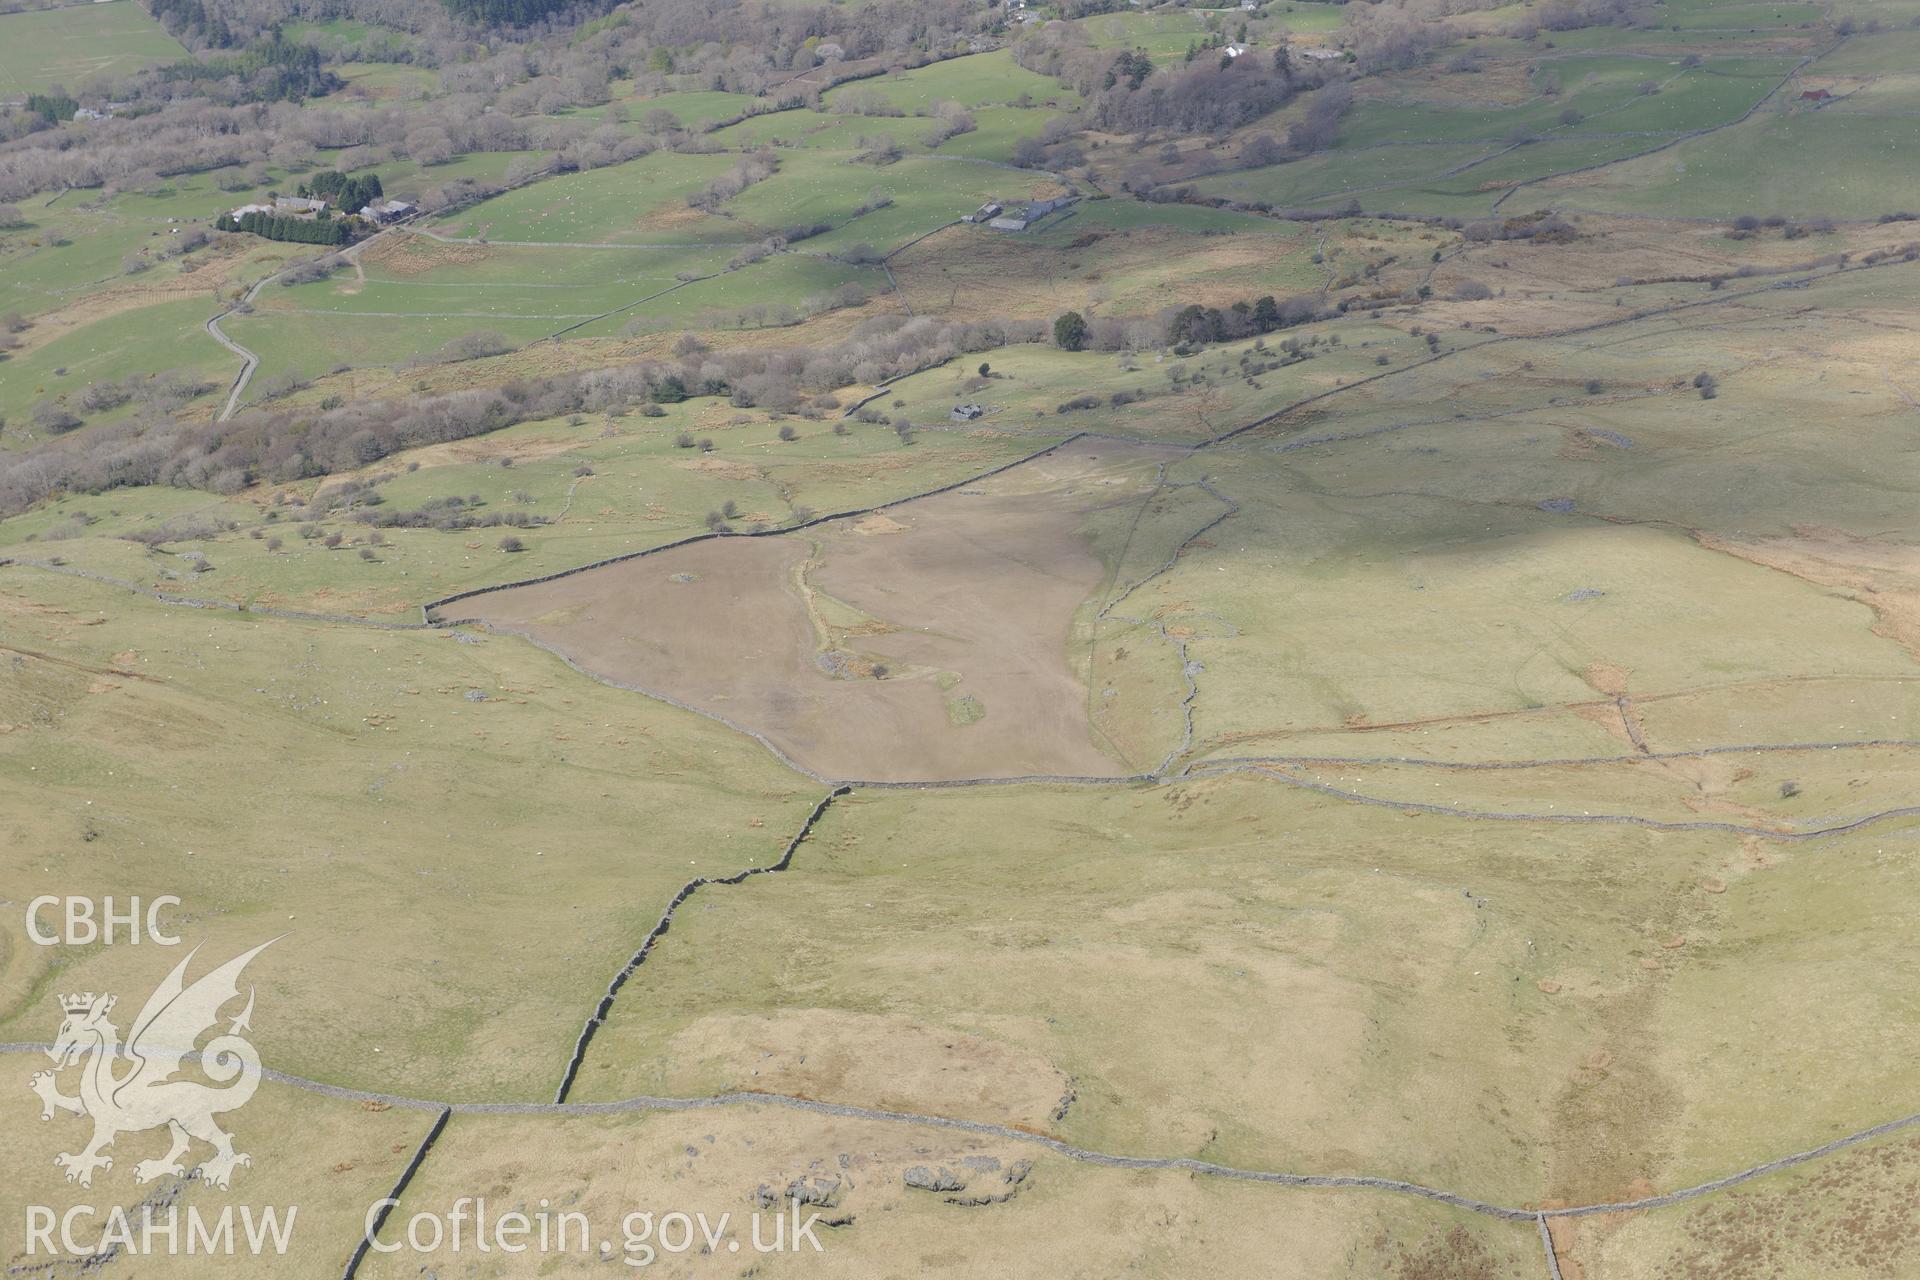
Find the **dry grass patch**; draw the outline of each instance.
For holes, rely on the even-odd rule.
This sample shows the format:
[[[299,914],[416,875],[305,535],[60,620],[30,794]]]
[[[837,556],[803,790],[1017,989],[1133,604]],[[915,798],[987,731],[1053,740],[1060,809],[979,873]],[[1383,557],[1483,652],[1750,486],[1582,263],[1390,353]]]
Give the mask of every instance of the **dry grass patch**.
[[[431,1124],[431,1114],[326,1098],[268,1081],[244,1107],[219,1117],[252,1164],[234,1171],[231,1190],[219,1191],[197,1178],[162,1177],[144,1185],[135,1184],[135,1163],[163,1156],[169,1143],[165,1129],[124,1133],[112,1145],[113,1168],[96,1173],[91,1189],[68,1184],[52,1159],[56,1152],[81,1150],[92,1131],[92,1121],[62,1112],[42,1123],[40,1100],[25,1088],[29,1074],[52,1065],[41,1055],[0,1055],[10,1086],[0,1090],[0,1211],[7,1225],[0,1235],[0,1257],[16,1274],[58,1277],[123,1273],[164,1280],[194,1277],[337,1277],[360,1234],[368,1206],[387,1193]],[[178,1212],[177,1256],[168,1256],[166,1235],[157,1234],[149,1256],[27,1253],[23,1228],[29,1204],[63,1214],[78,1205],[92,1205],[96,1213],[74,1219],[75,1242],[90,1245],[100,1237],[114,1208],[126,1209],[137,1235],[144,1220],[141,1204],[151,1205],[156,1227],[165,1229],[169,1204]],[[187,1254],[189,1213],[212,1225],[231,1208],[236,1240],[245,1242],[243,1209],[256,1217],[270,1209],[292,1225],[285,1254]],[[124,990],[121,1008],[128,1019],[177,957],[146,950],[146,985]],[[36,1023],[50,1038],[60,1016],[50,997]],[[261,1002],[261,1017],[298,1017],[294,1006]],[[197,1141],[185,1158],[189,1171],[212,1150]],[[62,1087],[73,1089],[71,1070]],[[197,1078],[189,1065],[182,1078]]]
[[[21,904],[42,893],[183,898],[184,935],[226,955],[288,933],[248,974],[260,991],[257,1044],[267,1064],[303,1076],[432,1097],[550,1097],[586,1013],[683,881],[775,860],[820,788],[776,765],[760,747],[688,713],[604,691],[547,655],[506,639],[466,644],[447,633],[387,632],[164,607],[107,587],[10,569],[0,601],[58,602],[55,613],[5,608],[0,623],[14,644],[52,657],[13,655],[0,697],[0,766],[0,877]],[[0,1039],[42,1039],[48,990],[150,990],[150,947],[29,948],[22,911],[2,917],[16,983],[0,1008]]]
[[[1911,1227],[1910,1208],[1920,1189],[1920,1139],[1901,1134],[1683,1206],[1648,1212],[1556,1221],[1553,1234],[1567,1280],[1681,1280],[1709,1276],[1722,1280],[1854,1280],[1913,1274],[1920,1266],[1920,1243]]]
[[[1532,1280],[1541,1262],[1534,1230],[1408,1199],[1363,1192],[1315,1192],[1228,1182],[1176,1172],[1131,1172],[1078,1165],[1022,1144],[935,1129],[742,1106],[680,1114],[619,1115],[564,1119],[456,1116],[386,1233],[394,1240],[412,1212],[446,1213],[458,1197],[485,1194],[496,1212],[550,1205],[585,1215],[614,1258],[631,1255],[619,1224],[631,1212],[704,1214],[710,1225],[731,1214],[725,1240],[711,1252],[659,1253],[652,1265],[689,1277],[820,1276],[866,1280],[897,1276],[1097,1276],[1137,1269],[1152,1274],[1282,1274],[1314,1278],[1361,1273],[1393,1280]],[[763,1197],[777,1206],[762,1210],[764,1241],[791,1185],[827,1203],[801,1208],[838,1225],[815,1228],[822,1249],[762,1255],[753,1250],[750,1218]],[[523,1275],[526,1261],[443,1250],[427,1258],[408,1252],[372,1258],[361,1274],[379,1280],[461,1265],[477,1277]],[[546,1275],[603,1274],[607,1264],[590,1250],[540,1258]],[[965,1185],[958,1191],[923,1190],[904,1181],[911,1170]]]
[[[1641,1180],[1667,1191],[1877,1122],[1920,1082],[1899,1044],[1914,1004],[1903,940],[1920,905],[1906,868],[1913,821],[1805,847],[1753,844],[1733,835],[1477,822],[1353,805],[1243,774],[1145,790],[1013,790],[860,794],[835,806],[788,874],[742,886],[681,917],[617,1005],[581,1073],[581,1098],[765,1089],[882,1105],[1042,1128],[1094,1148],[1295,1171],[1404,1177],[1507,1203],[1616,1200]],[[772,1043],[791,1025],[809,1027],[805,1063]],[[1816,1003],[1827,1010],[1820,1037],[1788,1032]],[[1050,1083],[1064,1075],[1073,1093],[1048,1109]]]

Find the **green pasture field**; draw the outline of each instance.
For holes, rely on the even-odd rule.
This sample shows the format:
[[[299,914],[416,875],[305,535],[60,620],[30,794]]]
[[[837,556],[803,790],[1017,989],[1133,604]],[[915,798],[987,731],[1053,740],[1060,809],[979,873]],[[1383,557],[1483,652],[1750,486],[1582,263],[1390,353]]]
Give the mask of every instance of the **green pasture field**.
[[[1526,765],[1487,771],[1440,771],[1430,765],[1402,764],[1387,758],[1366,760],[1374,751],[1333,761],[1285,760],[1273,766],[1304,782],[1407,806],[1430,805],[1457,812],[1508,812],[1548,819],[1567,814],[1567,797],[1579,796],[1581,814],[1634,815],[1674,824],[1707,818],[1789,832],[1813,831],[1901,806],[1908,795],[1901,776],[1911,763],[1897,749],[1864,750],[1842,756],[1829,748],[1772,751],[1683,762],[1634,760],[1630,752],[1603,767],[1587,764]]]
[[[773,421],[768,413],[702,400],[667,406],[665,416],[524,424],[477,440],[400,454],[352,475],[376,478],[383,509],[403,512],[449,496],[480,498],[479,514],[520,514],[552,522],[530,528],[386,529],[379,545],[366,541],[373,527],[346,512],[316,513],[315,538],[302,538],[294,507],[165,487],[71,497],[0,525],[0,546],[25,557],[60,557],[73,566],[195,597],[407,619],[426,599],[587,563],[705,531],[706,515],[733,501],[742,514],[738,527],[790,523],[803,508],[817,513],[845,510],[962,479],[1036,450],[1052,440],[924,431],[904,446],[889,426],[850,422],[842,435],[826,421]],[[126,538],[157,527],[183,533],[156,553]],[[291,487],[289,495],[305,500],[336,482],[324,480]],[[681,433],[715,442],[712,453],[677,446]],[[528,550],[506,555],[496,545],[508,532],[522,538]],[[202,556],[211,569],[197,573],[186,553]],[[320,536],[335,532],[345,545],[328,549]],[[781,424],[796,429],[795,441],[779,439]]]
[[[1497,142],[1515,130],[1558,135],[1646,131],[1686,132],[1735,120],[1776,85],[1793,63],[1779,59],[1718,59],[1690,69],[1634,58],[1591,57],[1550,62],[1534,78],[1549,74],[1559,77],[1562,91],[1521,106],[1502,109],[1443,109],[1428,105],[1367,104],[1357,108],[1341,130],[1341,146],[1362,147],[1386,142],[1413,143]],[[1573,124],[1561,124],[1562,113],[1577,110],[1583,119]],[[1639,86],[1650,81],[1660,85],[1658,93],[1644,94]]]
[[[335,18],[321,21],[305,21],[289,23],[282,28],[283,34],[292,40],[310,34],[324,35],[350,41],[359,41],[383,29],[375,24],[351,18]]]
[[[1658,140],[1639,137],[1615,138],[1587,138],[1557,137],[1495,153],[1458,173],[1412,179],[1384,187],[1357,191],[1351,197],[1370,210],[1484,217],[1494,211],[1494,202],[1512,188],[1526,186],[1568,171],[1637,155],[1658,144]],[[1308,206],[1323,208],[1346,202],[1341,197],[1330,195],[1308,200]]]
[[[30,317],[67,307],[84,295],[109,287],[134,282],[123,273],[124,259],[163,242],[167,227],[100,215],[87,210],[48,207],[37,201],[21,207],[27,226],[0,234],[0,310]],[[154,268],[142,278],[142,283],[179,270],[176,262]],[[192,260],[205,260],[209,255],[203,251],[192,255]]]
[[[53,198],[39,197],[19,205],[27,225],[0,235],[0,309],[30,316],[71,305],[89,293],[120,286],[149,288],[180,273],[182,266],[202,266],[215,255],[205,250],[161,262],[155,255],[167,246],[176,229],[205,228],[219,212],[248,200],[270,188],[292,188],[298,177],[275,168],[263,188],[222,192],[210,175],[178,175],[160,179],[155,187],[107,194],[69,190]],[[223,251],[245,244],[249,255],[271,260],[285,255],[287,247],[251,237],[216,239]],[[155,265],[135,277],[125,274],[124,261],[137,253]],[[210,281],[206,289],[210,299],[216,287]]]
[[[689,211],[685,199],[733,167],[739,157],[724,154],[688,155],[662,151],[619,165],[555,177],[508,192],[458,212],[434,228],[450,237],[481,237],[489,240],[588,243],[714,242],[753,239],[728,223]],[[666,228],[651,232],[642,225],[649,217],[673,214]]]
[[[362,277],[347,269],[323,281],[268,291],[259,296],[254,313],[229,320],[231,336],[263,356],[261,376],[290,372],[309,378],[336,368],[391,364],[429,355],[455,337],[494,330],[518,344],[563,333],[580,337],[610,337],[659,328],[752,327],[773,318],[754,309],[796,307],[845,283],[861,283],[872,296],[890,291],[885,275],[876,268],[845,265],[807,252],[780,254],[730,271],[725,253],[488,245],[479,261],[466,260],[479,246],[461,246],[461,256],[436,262],[431,242],[413,241],[399,259],[377,258]],[[682,283],[677,277],[688,271],[704,278]]]
[[[1069,107],[1077,104],[1078,95],[1062,87],[1056,80],[1016,65],[1009,49],[934,62],[921,67],[839,85],[822,96],[823,103],[832,111],[836,102],[852,94],[876,94],[895,107],[910,114],[927,112],[937,102],[954,102],[966,108],[1011,104],[1024,96],[1039,104]]]
[[[1144,48],[1151,54],[1182,52],[1193,42],[1210,33],[1205,19],[1193,12],[1169,12],[1135,13],[1124,12],[1096,15],[1082,20],[1078,27],[1095,47]],[[1295,7],[1319,8],[1315,5]]]
[[[553,113],[551,119],[621,120],[641,127],[650,111],[663,110],[675,117],[679,126],[695,132],[706,131],[719,122],[737,119],[767,107],[767,100],[753,95],[716,90],[682,89],[647,96],[638,93],[633,80],[614,77],[609,82],[609,101],[597,105],[569,108]]]
[[[1047,108],[1022,108],[1010,106],[987,106],[969,110],[975,124],[975,130],[952,137],[939,146],[938,155],[969,157],[1001,163],[1010,163],[1014,148],[1021,139],[1039,136],[1049,121],[1060,117],[1063,113]]]
[[[385,63],[349,63],[341,66],[338,73],[348,86],[339,97],[345,102],[361,97],[384,103],[424,99],[434,96],[439,84],[438,73],[431,68]]]
[[[1849,95],[1843,100],[1821,109],[1842,115],[1853,116],[1902,118],[1920,113],[1920,74],[1881,77],[1871,85]]]
[[[1728,536],[1781,537],[1806,524],[1871,531],[1894,519],[1902,498],[1884,482],[1903,447],[1901,391],[1879,375],[1875,316],[1904,309],[1916,266],[1896,264],[1821,278],[1803,288],[1765,289],[1739,299],[1583,334],[1490,344],[1343,394],[1337,417],[1288,419],[1271,430],[1272,443],[1306,467],[1313,458],[1357,452],[1392,482],[1406,483],[1439,465],[1422,458],[1462,459],[1462,468],[1441,468],[1419,489],[1470,504],[1532,508],[1543,499],[1570,497],[1575,511]],[[1306,449],[1301,442],[1404,424],[1406,431]],[[1730,489],[1732,479],[1762,454],[1780,462]],[[1691,383],[1703,371],[1721,384],[1713,400],[1702,399]],[[1829,430],[1845,433],[1847,457],[1836,457],[1821,443]],[[1407,409],[1447,404],[1470,424]],[[1809,302],[1824,314],[1806,317]],[[1733,314],[1740,324],[1715,323]]]
[[[1677,29],[1756,30],[1823,24],[1827,14],[1820,6],[1809,3],[1770,3],[1751,0],[1668,0],[1661,7],[1662,24]]]
[[[429,188],[466,178],[495,182],[500,182],[513,161],[530,153],[504,152],[472,152],[436,165],[422,165],[412,161],[402,161],[376,166],[371,170],[382,178],[383,188],[391,198],[417,198]],[[328,168],[338,152],[321,152],[316,168]]]
[[[872,297],[890,292],[888,281],[879,268],[848,265],[803,252],[778,254],[735,271],[720,273],[673,290],[583,327],[577,332],[580,337],[610,336],[622,333],[680,329],[755,328],[768,322],[761,310],[797,306],[847,283],[862,285]]]
[[[1743,57],[1713,58],[1697,68],[1683,70],[1662,85],[1657,93],[1639,95],[1615,109],[1568,127],[1567,133],[1666,130],[1684,132],[1715,127],[1735,121],[1774,90],[1793,65],[1793,60]]]
[[[713,137],[729,146],[794,148],[857,152],[868,149],[863,140],[891,139],[908,154],[925,150],[942,124],[922,116],[889,117],[825,113],[798,109],[764,114],[717,131]],[[941,158],[961,157],[1007,164],[1020,139],[1038,136],[1048,121],[1062,114],[1053,108],[991,105],[968,109],[976,128],[941,142],[935,151]],[[883,174],[888,166],[876,166],[875,171]]]
[[[1779,29],[1675,29],[1670,27],[1630,28],[1599,26],[1544,34],[1532,44],[1501,36],[1480,36],[1472,47],[1480,53],[1528,56],[1541,52],[1547,40],[1552,40],[1552,54],[1609,53],[1636,51],[1647,55],[1678,58],[1694,52],[1709,57],[1717,46],[1752,52],[1777,51],[1787,41],[1809,54],[1831,41],[1825,27]]]
[[[1920,110],[1920,74],[1913,69],[1920,64],[1920,31],[1882,31],[1870,38],[1854,39],[1819,62],[1811,71],[1816,76],[1863,77],[1867,82],[1859,85],[1844,81],[1840,88],[1841,100],[1822,107],[1821,111],[1855,115],[1895,115]]]
[[[1911,655],[1869,633],[1870,612],[1804,583],[1695,545],[1683,535],[1617,530],[1537,509],[1562,494],[1466,503],[1443,492],[1402,499],[1391,511],[1349,495],[1377,492],[1376,483],[1328,484],[1347,456],[1376,453],[1446,460],[1448,430],[1437,428],[1295,456],[1302,483],[1276,492],[1227,462],[1207,462],[1218,487],[1245,504],[1239,527],[1249,548],[1283,528],[1295,530],[1292,556],[1192,557],[1148,589],[1148,604],[1173,607],[1208,582],[1227,631],[1199,617],[1191,651],[1221,677],[1196,710],[1196,735],[1224,755],[1259,754],[1287,734],[1357,724],[1409,724],[1474,714],[1524,714],[1546,707],[1605,703],[1595,668],[1630,670],[1633,690],[1659,695],[1710,685],[1816,678],[1837,672],[1915,676]],[[1395,672],[1389,657],[1444,631],[1423,679]],[[1520,423],[1499,431],[1512,455],[1538,460],[1548,449],[1515,445],[1527,427]],[[1757,633],[1740,623],[1758,609],[1777,624]],[[1664,620],[1656,644],[1637,620],[1654,613]],[[1234,673],[1264,662],[1258,683],[1242,683]],[[1319,523],[1312,547],[1300,542],[1310,517]],[[1799,739],[1787,726],[1769,726],[1768,738]]]
[[[1122,230],[1163,227],[1202,236],[1220,233],[1262,235],[1283,233],[1286,225],[1249,213],[1176,203],[1159,203],[1123,198],[1082,201],[1074,207],[1071,219],[1046,223],[1024,234],[1027,239],[1045,243],[1071,241],[1091,229]]]
[[[924,149],[929,136],[939,127],[935,121],[916,117],[875,117],[798,109],[765,113],[713,132],[714,139],[729,147],[748,148],[771,146],[783,149],[808,148],[847,151],[861,149],[861,138],[891,137],[901,149]]]
[[[229,338],[257,354],[261,362],[249,387],[248,400],[258,398],[268,382],[283,374],[306,380],[343,368],[390,367],[426,357],[458,338],[478,332],[498,332],[517,346],[549,335],[557,325],[552,318],[518,319],[498,315],[483,317],[372,316],[261,308],[248,315],[234,315],[221,323]]]
[[[622,100],[632,120],[642,122],[649,111],[664,110],[674,115],[686,128],[699,129],[746,113],[754,108],[761,100],[751,95],[712,90],[683,90],[646,98],[630,98]]]
[[[1920,57],[1920,31],[1878,31],[1868,38],[1861,36],[1847,42],[1811,66],[1811,75],[1899,75],[1910,72],[1915,59]]]
[[[455,255],[439,253],[432,241],[411,237],[397,256],[378,256],[360,272],[344,268],[324,281],[265,291],[257,301],[261,311],[288,309],[344,315],[399,315],[486,320],[494,316],[510,320],[551,319],[553,328],[598,316],[675,285],[678,272],[708,274],[724,269],[726,253],[635,249],[584,250],[558,247],[462,246]]]
[[[835,229],[804,242],[809,252],[840,252],[863,243],[884,253],[975,210],[988,196],[1023,194],[1037,178],[963,160],[929,156],[910,156],[884,167],[854,165],[845,153],[807,151],[783,154],[780,172],[731,199],[725,207],[736,223],[771,231],[786,226],[826,223]],[[891,196],[892,204],[858,215],[859,206],[871,203],[875,194]]]
[[[1897,471],[1896,393],[1883,385],[1866,394],[1872,367],[1822,381],[1809,370],[1851,368],[1836,355],[1871,337],[1864,322],[1813,328],[1790,313],[1813,296],[1841,306],[1843,281],[1761,298],[1762,314],[1746,326],[1712,328],[1707,311],[1681,322],[1646,321],[1621,333],[1490,346],[1355,389],[1333,419],[1311,410],[1256,434],[1287,461],[1292,485],[1278,490],[1226,454],[1203,462],[1217,487],[1244,502],[1245,545],[1289,547],[1260,561],[1191,555],[1145,593],[1171,608],[1204,583],[1240,582],[1246,608],[1265,601],[1281,612],[1254,626],[1247,614],[1214,606],[1231,630],[1198,621],[1192,651],[1218,675],[1219,696],[1196,705],[1198,737],[1223,755],[1258,753],[1288,736],[1349,724],[1437,724],[1469,707],[1515,716],[1604,698],[1595,670],[1626,670],[1633,692],[1662,696],[1709,688],[1848,678],[1913,679],[1915,658],[1885,633],[1864,603],[1700,542],[1787,538],[1808,525],[1870,533],[1894,519],[1902,496],[1871,477]],[[1769,742],[1913,736],[1914,725],[1882,700],[1858,699],[1798,726],[1774,716],[1759,730]],[[1447,673],[1418,690],[1392,674],[1385,656],[1444,626]],[[1726,384],[1711,402],[1693,393],[1688,369],[1716,371]],[[1802,359],[1756,361],[1786,334],[1810,352]],[[1646,648],[1634,617],[1662,617],[1659,645]],[[1867,278],[1897,297],[1902,266]],[[1838,429],[1851,441],[1844,460],[1821,446]],[[1246,662],[1264,671],[1257,688],[1232,677]],[[1288,653],[1315,655],[1291,680]],[[1595,380],[1597,395],[1568,394],[1583,379]],[[1386,491],[1400,496],[1389,509],[1366,499]],[[1420,532],[1403,539],[1393,531],[1402,520]],[[1740,619],[1765,616],[1770,624],[1756,631]],[[1759,418],[1739,403],[1770,405]],[[1259,653],[1239,649],[1258,633]],[[1371,619],[1352,632],[1343,618]]]
[[[1909,139],[1906,121],[1818,111],[1765,112],[1746,122],[1592,174],[1543,183],[1537,190],[1539,197],[1583,209],[1727,219],[1742,214],[1869,219],[1915,206],[1915,189],[1901,168]]]
[[[148,65],[187,57],[186,50],[133,0],[109,2],[0,15],[0,93],[11,99],[57,87],[78,91],[96,76],[122,75]]]
[[[1373,193],[1427,180],[1444,181],[1439,175],[1496,152],[1500,148],[1481,144],[1387,147],[1367,151],[1341,150],[1320,153],[1299,161],[1212,176],[1191,183],[1198,192],[1247,201],[1264,201],[1280,208],[1300,208],[1321,205],[1340,198],[1353,198],[1370,207],[1379,207]]]
[[[1310,0],[1283,1],[1279,3],[1269,3],[1261,9],[1261,18],[1275,22],[1288,31],[1299,34],[1321,35],[1334,33],[1342,25],[1343,17],[1340,4],[1315,3]]]
[[[1351,259],[1345,234],[1322,237],[1304,225],[1198,206],[1113,199],[1083,202],[1072,214],[1037,231],[1014,235],[972,225],[950,228],[893,257],[888,266],[916,314],[999,318],[1038,313],[1047,317],[1075,307],[1096,316],[1142,318],[1194,302],[1225,307],[1269,293],[1281,297],[1314,292],[1350,264],[1384,258],[1371,241]],[[1414,251],[1425,257],[1447,237],[1429,232]]]
[[[1910,24],[1915,17],[1920,16],[1920,3],[1915,0],[1841,0],[1833,6],[1832,15],[1834,20],[1851,19],[1858,25],[1874,21],[1880,22],[1883,31],[1892,26]]]
[[[203,331],[204,321],[218,309],[207,300],[189,297],[114,313],[0,362],[0,411],[10,425],[6,433],[11,448],[41,442],[31,429],[27,410],[44,399],[70,404],[73,412],[91,422],[120,414],[92,415],[79,406],[80,393],[93,381],[118,380],[133,374],[154,374],[177,371],[224,389],[237,368],[237,360]]]

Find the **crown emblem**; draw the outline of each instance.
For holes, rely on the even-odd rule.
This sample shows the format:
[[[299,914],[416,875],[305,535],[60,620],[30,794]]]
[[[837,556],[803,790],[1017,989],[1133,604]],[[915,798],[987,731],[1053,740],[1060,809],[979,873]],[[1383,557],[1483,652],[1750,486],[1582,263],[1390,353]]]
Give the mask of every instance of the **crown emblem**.
[[[146,1000],[124,1046],[109,1017],[117,998],[106,992],[62,993],[56,996],[65,1017],[53,1044],[41,1046],[54,1065],[33,1075],[30,1088],[40,1100],[43,1122],[60,1112],[93,1118],[93,1135],[83,1148],[54,1157],[69,1182],[88,1189],[98,1171],[112,1168],[114,1158],[103,1151],[125,1135],[165,1127],[173,1143],[160,1157],[138,1162],[132,1170],[136,1184],[164,1176],[189,1177],[182,1160],[193,1140],[212,1145],[214,1153],[191,1174],[217,1190],[229,1189],[234,1169],[253,1163],[213,1117],[239,1109],[252,1098],[265,1074],[257,1052],[243,1032],[253,1009],[252,991],[240,983],[245,966],[274,940],[270,940],[187,982],[192,954],[180,961]],[[209,1082],[174,1078],[188,1056],[198,1059]],[[81,1073],[79,1094],[62,1093],[57,1075],[71,1069]],[[220,1032],[222,1007],[247,997],[246,1009]],[[203,1052],[192,1047],[208,1032],[213,1033]]]

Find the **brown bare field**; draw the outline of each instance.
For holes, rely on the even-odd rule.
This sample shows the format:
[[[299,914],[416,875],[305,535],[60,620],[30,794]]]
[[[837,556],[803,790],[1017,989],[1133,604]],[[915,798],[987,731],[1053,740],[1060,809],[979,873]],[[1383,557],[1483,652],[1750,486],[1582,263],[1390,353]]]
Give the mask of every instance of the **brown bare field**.
[[[1089,731],[1086,688],[1068,664],[1067,648],[1077,612],[1107,577],[1101,557],[1082,534],[1083,523],[1100,511],[1144,499],[1164,451],[1091,441],[1066,448],[975,487],[776,538],[708,541],[547,583],[495,592],[461,604],[457,612],[548,646],[594,674],[682,701],[762,733],[791,758],[826,776],[891,781],[1054,774],[1117,777],[1131,769],[1096,745]]]
[[[412,278],[443,268],[474,265],[487,261],[491,251],[483,245],[448,242],[423,235],[408,235],[403,238],[395,236],[369,244],[358,256],[359,260],[394,276]]]

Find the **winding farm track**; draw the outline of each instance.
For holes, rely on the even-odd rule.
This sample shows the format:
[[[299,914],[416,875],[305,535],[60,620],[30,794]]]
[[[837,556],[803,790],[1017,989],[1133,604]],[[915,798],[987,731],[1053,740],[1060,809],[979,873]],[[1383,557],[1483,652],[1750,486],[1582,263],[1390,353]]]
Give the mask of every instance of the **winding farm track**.
[[[220,327],[220,322],[250,305],[266,285],[284,275],[293,268],[286,267],[260,279],[247,289],[236,303],[204,322],[205,331],[224,347],[242,359],[242,367],[236,375],[222,409],[215,415],[215,421],[225,421],[236,412],[243,395],[259,365],[258,355],[230,338]],[[343,261],[356,262],[358,255],[368,246],[384,238],[414,229],[409,225],[417,215],[384,228],[363,240],[340,250],[336,256]],[[469,203],[525,185],[551,175],[551,169],[542,169],[485,196],[435,211],[434,216],[443,216]]]
[[[240,401],[260,363],[258,355],[230,338],[220,327],[221,321],[248,308],[267,285],[285,275],[294,267],[289,266],[261,278],[248,288],[234,305],[207,320],[204,326],[207,333],[228,350],[241,357],[243,363],[231,386],[226,400],[214,421],[225,421],[237,411]],[[401,226],[397,225],[382,230],[367,238],[341,250],[335,256],[343,261],[354,262],[364,248],[399,230]]]
[[[426,215],[416,214],[337,252],[342,261],[355,261],[361,250],[383,238],[407,233],[440,244],[542,249],[664,251],[752,249],[763,241],[629,242],[585,242],[502,240],[479,236],[448,236],[416,223]],[[535,341],[551,341],[631,310],[686,287],[741,269],[731,264],[722,271],[691,277],[604,312],[592,314],[528,315],[493,312],[389,312],[302,308],[301,314],[410,319],[455,318],[570,321]],[[229,337],[219,323],[249,307],[267,285],[293,269],[289,266],[255,281],[234,304],[205,322],[204,331],[243,362],[214,421],[225,421],[235,413],[261,361],[257,354]],[[958,219],[917,235],[888,253],[878,264],[895,296],[899,297],[909,316],[914,312],[887,265],[888,259],[940,231],[958,224]],[[550,170],[543,170],[463,203],[477,203],[552,175]],[[1014,170],[1014,166],[968,157],[941,157],[958,163],[978,163],[1019,172],[1044,174],[1066,181],[1048,170]],[[463,206],[455,205],[434,211],[432,217],[441,218]]]
[[[235,313],[238,308],[230,308],[205,321],[205,331],[225,348],[241,358],[242,366],[231,383],[228,396],[221,410],[216,416],[216,421],[223,421],[231,417],[252,376],[259,364],[259,358],[255,353],[232,340],[220,329],[220,321]],[[274,277],[269,276],[250,287],[242,297],[241,302],[250,304],[262,285]]]

